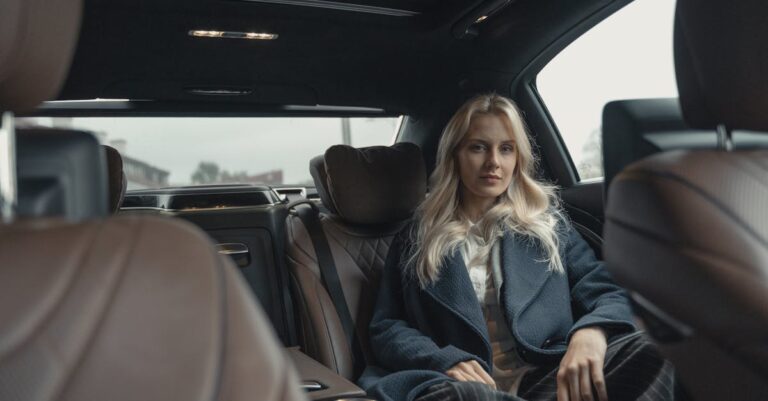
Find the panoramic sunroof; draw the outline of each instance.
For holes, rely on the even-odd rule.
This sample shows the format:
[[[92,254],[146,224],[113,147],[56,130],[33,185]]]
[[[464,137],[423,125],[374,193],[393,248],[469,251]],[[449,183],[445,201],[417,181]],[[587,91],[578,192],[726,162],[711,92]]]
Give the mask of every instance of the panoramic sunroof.
[[[241,0],[253,2],[319,8],[343,11],[403,17],[409,17],[418,16],[425,9],[439,2],[432,0],[408,1],[383,1],[375,0],[343,1],[315,0]]]

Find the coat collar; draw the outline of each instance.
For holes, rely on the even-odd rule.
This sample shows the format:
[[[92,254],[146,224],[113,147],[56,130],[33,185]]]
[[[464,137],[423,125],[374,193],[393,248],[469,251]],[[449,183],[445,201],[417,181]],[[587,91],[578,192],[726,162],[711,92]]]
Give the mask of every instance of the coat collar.
[[[502,300],[507,316],[515,319],[533,300],[537,296],[552,273],[543,257],[541,249],[532,240],[520,238],[520,236],[507,232],[502,239],[501,259],[502,265],[502,274],[504,281],[501,285]]]
[[[501,292],[500,300],[508,318],[516,319],[538,294],[551,273],[542,256],[540,248],[532,241],[524,239],[507,231],[502,238],[501,249],[501,257],[503,282],[500,286]],[[482,336],[487,344],[488,340],[487,325],[460,252],[457,251],[445,259],[438,279],[424,290],[441,304],[467,323],[477,334]]]
[[[480,335],[487,341],[488,337],[487,328],[480,304],[476,297],[467,269],[460,251],[457,251],[445,259],[440,271],[440,277],[424,290],[441,304],[467,323]]]

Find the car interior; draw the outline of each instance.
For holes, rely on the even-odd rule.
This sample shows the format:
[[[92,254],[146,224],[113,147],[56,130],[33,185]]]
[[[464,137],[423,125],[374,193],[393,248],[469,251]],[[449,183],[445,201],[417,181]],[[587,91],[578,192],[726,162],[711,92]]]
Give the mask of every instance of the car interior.
[[[523,112],[538,160],[538,178],[557,185],[564,211],[619,284],[628,289],[637,319],[677,370],[682,393],[695,400],[768,400],[768,150],[767,87],[762,72],[768,58],[763,19],[768,7],[759,1],[676,0],[673,37],[678,97],[611,98],[601,103],[593,151],[600,173],[588,178],[545,96],[541,72],[559,55],[615,14],[647,0],[412,0],[0,0],[0,295],[0,400],[143,399],[372,400],[355,382],[366,366],[376,364],[366,337],[380,277],[391,242],[427,194],[442,129],[456,108],[475,94],[495,92],[513,99]],[[342,138],[302,160],[305,182],[240,175],[240,181],[203,181],[174,185],[163,171],[151,170],[158,185],[137,185],[135,168],[149,166],[88,127],[56,122],[108,117],[118,125],[133,118],[211,121],[204,136],[225,142],[225,119],[288,119],[342,122]],[[348,121],[383,121],[397,122],[392,141],[381,146],[350,146]],[[192,131],[163,150],[168,154],[190,152],[200,137]],[[253,133],[253,147],[270,153],[278,144]],[[288,131],[279,133],[299,149],[304,139]],[[160,134],[146,130],[142,142]]]

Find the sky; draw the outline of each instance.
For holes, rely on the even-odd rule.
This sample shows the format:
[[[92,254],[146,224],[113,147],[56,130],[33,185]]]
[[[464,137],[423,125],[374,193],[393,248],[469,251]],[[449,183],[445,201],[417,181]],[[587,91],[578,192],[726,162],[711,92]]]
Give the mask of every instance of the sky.
[[[664,97],[677,97],[672,48],[673,33],[674,0],[635,0],[593,28],[566,48],[541,71],[537,78],[537,88],[570,152],[574,163],[578,165],[583,153],[582,147],[590,133],[600,128],[602,108],[609,100]]]

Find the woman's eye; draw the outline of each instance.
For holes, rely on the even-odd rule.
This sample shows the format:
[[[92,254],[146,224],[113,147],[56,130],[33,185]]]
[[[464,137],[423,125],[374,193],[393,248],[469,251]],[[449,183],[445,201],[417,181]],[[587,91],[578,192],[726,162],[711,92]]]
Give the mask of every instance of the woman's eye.
[[[501,147],[501,151],[505,153],[510,153],[514,151],[514,146],[510,145],[504,145]]]
[[[478,152],[483,151],[486,149],[485,145],[481,144],[472,144],[469,146],[469,150]]]

